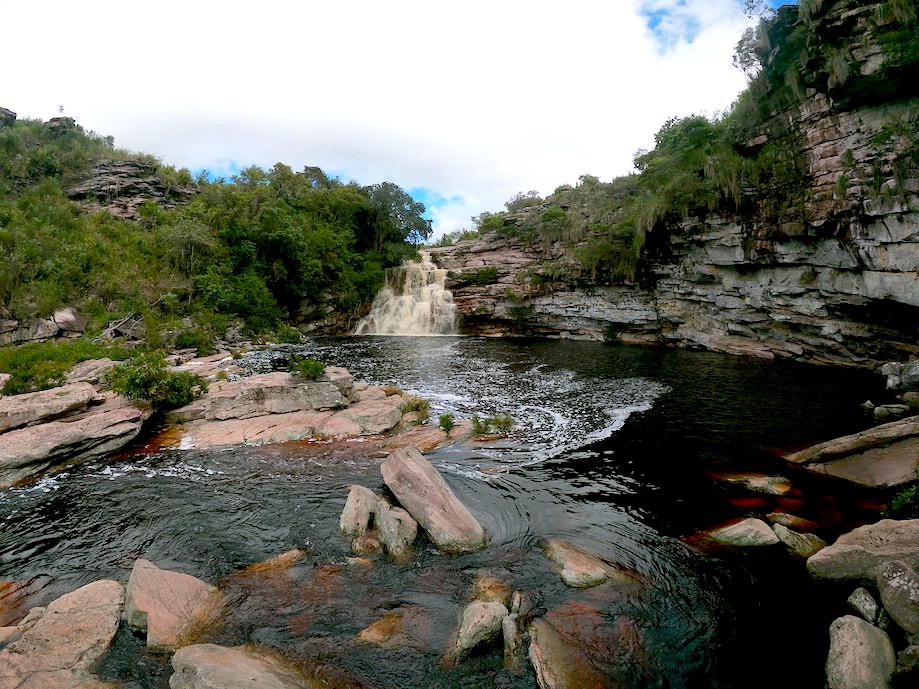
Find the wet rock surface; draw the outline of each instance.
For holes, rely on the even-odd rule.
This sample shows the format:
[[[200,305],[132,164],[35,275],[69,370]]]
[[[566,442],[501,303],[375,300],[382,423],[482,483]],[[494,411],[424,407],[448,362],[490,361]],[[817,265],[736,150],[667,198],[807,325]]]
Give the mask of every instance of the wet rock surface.
[[[169,689],[310,689],[311,685],[299,674],[276,659],[255,649],[240,647],[229,648],[211,644],[203,644],[184,647],[175,653],[171,661],[175,672],[169,679]]]
[[[885,519],[878,522],[860,527],[839,537],[835,543],[825,548],[808,559],[806,568],[815,578],[857,581],[874,584],[878,568],[886,561],[900,560],[914,568],[919,566],[919,520],[895,520]]]

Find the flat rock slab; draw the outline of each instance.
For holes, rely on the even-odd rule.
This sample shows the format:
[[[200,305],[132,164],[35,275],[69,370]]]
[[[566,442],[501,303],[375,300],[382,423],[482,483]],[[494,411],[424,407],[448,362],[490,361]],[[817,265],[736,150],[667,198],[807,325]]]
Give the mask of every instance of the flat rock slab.
[[[785,456],[788,461],[798,463],[824,462],[840,459],[852,454],[863,452],[869,449],[887,445],[895,441],[919,435],[919,416],[915,416],[881,425],[858,433],[824,442]]]
[[[874,448],[833,461],[806,465],[807,469],[813,472],[832,476],[865,486],[875,488],[889,488],[909,483],[916,480],[916,465],[919,460],[919,437],[911,437],[896,441],[887,446]]]
[[[380,467],[384,481],[400,503],[425,531],[438,548],[446,552],[468,552],[484,547],[486,538],[483,527],[459,500],[435,468],[413,446],[399,449],[390,454]]]
[[[260,445],[301,440],[318,435],[322,427],[331,418],[331,412],[314,412],[308,411],[266,415],[240,420],[212,421],[199,421],[187,424],[179,440],[179,449],[208,449],[244,445]]]
[[[304,678],[278,660],[252,649],[241,647],[224,647],[212,644],[202,644],[185,647],[177,651],[171,660],[174,672],[169,681],[169,689],[310,689]]]
[[[192,576],[159,568],[147,560],[140,559],[135,562],[127,587],[125,618],[130,627],[147,632],[147,647],[156,650],[166,650],[178,647],[183,639],[195,626],[205,622],[214,615],[219,602],[216,588]]]
[[[641,583],[641,579],[637,572],[609,562],[594,554],[559,539],[548,539],[545,543],[543,548],[547,557],[561,566],[560,576],[566,585],[578,588],[588,588],[609,581],[637,585]]]
[[[919,520],[896,520],[886,519],[872,524],[863,526],[839,537],[835,543],[825,548],[808,559],[807,569],[814,578],[842,580],[874,584],[879,566],[885,561],[901,560],[915,569],[919,566]]]
[[[47,677],[40,677],[45,673],[69,673],[89,670],[108,648],[117,631],[124,601],[124,589],[120,583],[109,580],[100,580],[82,587],[55,600],[45,608],[34,609],[26,623],[21,624],[22,636],[0,651],[0,687],[12,686],[17,689],[24,683],[33,682],[36,687],[47,686]]]
[[[564,638],[545,619],[535,619],[529,628],[530,642],[528,654],[535,671],[538,685],[542,689],[615,689],[615,683],[598,670],[578,647]]]
[[[723,545],[743,547],[770,546],[779,543],[779,538],[767,524],[760,519],[748,518],[728,525],[711,530],[708,534],[712,540]]]
[[[50,467],[77,459],[83,460],[101,456],[118,450],[136,437],[149,413],[118,397],[110,397],[103,405],[91,408],[87,412],[65,419],[17,429],[0,435],[0,489],[6,488],[18,481],[40,473]]]
[[[116,365],[116,362],[108,358],[101,358],[84,361],[76,365],[64,376],[69,383],[85,382],[95,384],[100,382],[108,371]]]
[[[830,625],[830,647],[826,663],[827,689],[884,689],[889,686],[890,679],[896,664],[896,657],[890,640],[884,632],[858,617],[848,615],[837,619]]]
[[[0,433],[47,420],[51,420],[68,413],[86,409],[96,396],[96,389],[90,383],[75,383],[37,392],[0,397]]]

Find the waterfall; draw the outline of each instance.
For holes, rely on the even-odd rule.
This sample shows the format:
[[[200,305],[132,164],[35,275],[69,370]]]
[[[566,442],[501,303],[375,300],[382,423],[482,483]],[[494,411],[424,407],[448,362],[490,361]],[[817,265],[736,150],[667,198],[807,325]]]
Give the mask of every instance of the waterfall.
[[[407,261],[400,267],[387,270],[385,284],[373,301],[369,314],[358,323],[354,334],[363,335],[434,335],[455,333],[456,327],[456,310],[451,292],[445,288],[446,270],[438,269],[431,260],[430,253],[421,251],[421,262]]]

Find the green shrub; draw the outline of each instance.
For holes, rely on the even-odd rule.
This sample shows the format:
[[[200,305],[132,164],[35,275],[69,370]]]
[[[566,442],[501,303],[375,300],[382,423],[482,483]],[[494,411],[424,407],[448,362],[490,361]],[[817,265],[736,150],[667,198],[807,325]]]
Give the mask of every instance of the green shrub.
[[[446,413],[439,416],[439,425],[441,429],[448,433],[453,429],[455,425],[453,413]]]
[[[488,419],[482,419],[477,415],[472,416],[472,430],[474,435],[487,435],[489,432],[489,428]]]
[[[494,266],[482,268],[476,271],[468,272],[461,276],[471,283],[481,286],[495,283],[498,278],[498,269]]]
[[[195,349],[198,356],[206,356],[215,352],[215,338],[213,334],[206,330],[202,329],[192,329],[181,332],[175,339],[175,347],[178,349]]]
[[[131,352],[125,348],[116,346],[102,346],[85,339],[78,339],[61,342],[37,342],[20,346],[0,349],[0,372],[12,375],[2,389],[2,394],[11,395],[52,388],[63,383],[66,372],[78,363],[91,359],[107,357],[116,360],[122,360],[128,358]]]
[[[404,395],[404,391],[397,386],[393,385],[388,385],[383,387],[383,391],[385,392],[386,396]]]
[[[500,414],[489,420],[491,426],[495,432],[506,436],[514,427],[514,421],[510,414]]]
[[[159,352],[149,352],[135,357],[129,361],[110,370],[105,378],[110,389],[129,399],[142,402],[150,406],[156,413],[186,405],[207,391],[207,382],[200,376],[187,372],[174,372],[168,370],[163,355]]]
[[[325,372],[326,365],[312,358],[293,359],[289,366],[290,373],[305,379],[315,381]]]
[[[402,413],[416,412],[420,414],[423,419],[427,419],[430,413],[430,405],[429,401],[417,396],[411,396],[402,404],[401,409]]]
[[[894,518],[909,519],[919,518],[919,484],[916,484],[898,493],[893,497],[890,508],[887,515]]]
[[[293,344],[302,344],[303,338],[301,331],[294,327],[282,323],[276,331],[275,338],[278,343]]]

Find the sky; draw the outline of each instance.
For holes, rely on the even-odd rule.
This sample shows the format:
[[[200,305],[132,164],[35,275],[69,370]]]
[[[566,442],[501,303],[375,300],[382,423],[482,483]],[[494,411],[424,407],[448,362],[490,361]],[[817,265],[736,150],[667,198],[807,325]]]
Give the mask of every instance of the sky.
[[[629,172],[636,149],[653,147],[653,134],[669,117],[725,110],[745,85],[744,75],[732,66],[733,49],[749,20],[739,0],[555,0],[376,1],[316,2],[165,0],[155,3],[49,0],[6,4],[2,14],[5,56],[17,56],[0,74],[0,104],[25,117],[49,118],[58,115],[59,106],[87,129],[115,137],[118,146],[155,154],[168,164],[226,175],[253,163],[267,168],[281,160],[295,169],[316,164],[335,176],[368,184],[389,179],[426,203],[437,234],[471,226],[470,217],[486,210],[498,210],[515,192],[535,190],[544,195],[586,173],[606,179]]]

